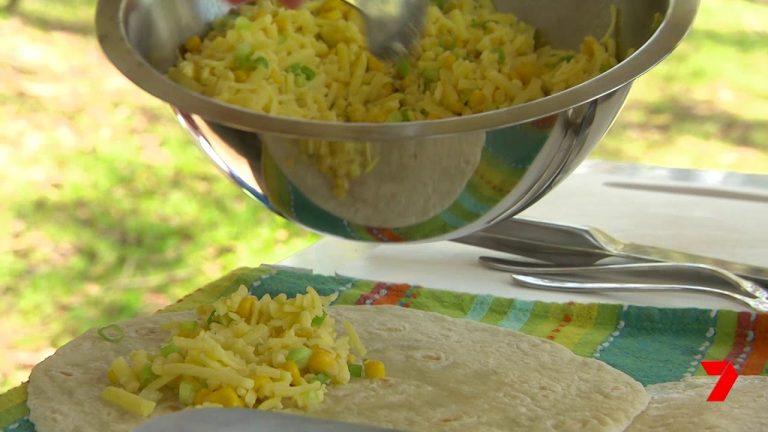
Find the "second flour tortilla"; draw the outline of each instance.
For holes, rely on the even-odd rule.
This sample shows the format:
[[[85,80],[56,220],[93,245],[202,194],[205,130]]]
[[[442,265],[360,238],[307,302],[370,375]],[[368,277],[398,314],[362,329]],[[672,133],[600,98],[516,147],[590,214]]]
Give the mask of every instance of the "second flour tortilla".
[[[386,363],[387,378],[380,380],[354,379],[350,384],[330,387],[323,404],[309,415],[413,431],[509,431],[514,430],[537,431],[622,431],[648,404],[648,396],[644,388],[632,378],[600,361],[577,356],[556,343],[499,327],[432,313],[392,306],[334,306],[329,311],[338,321],[348,320],[355,326],[371,357]],[[101,400],[98,395],[107,384],[106,373],[114,357],[138,349],[156,351],[163,343],[165,331],[160,329],[163,322],[190,318],[184,313],[157,315],[121,323],[126,335],[120,343],[107,342],[91,330],[63,347],[33,370],[30,380],[28,404],[38,432],[66,431],[91,432],[109,430],[117,432],[130,431],[142,422],[141,418],[121,411]],[[157,414],[178,408],[167,402]]]
[[[414,141],[390,142],[371,142],[372,150],[378,159],[373,169],[350,182],[348,195],[341,199],[334,195],[330,179],[318,170],[312,162],[301,153],[299,141],[269,137],[266,148],[288,179],[310,200],[323,209],[342,219],[365,226],[393,228],[403,227],[422,222],[438,214],[450,206],[464,189],[479,163],[485,141],[485,132],[481,131]]]
[[[724,402],[708,402],[707,399],[719,378],[718,376],[689,377],[681,381],[652,385],[647,389],[652,398],[648,408],[635,419],[626,432],[641,432],[664,431],[687,432],[712,431],[753,432],[764,430],[768,425],[768,376],[739,376]]]

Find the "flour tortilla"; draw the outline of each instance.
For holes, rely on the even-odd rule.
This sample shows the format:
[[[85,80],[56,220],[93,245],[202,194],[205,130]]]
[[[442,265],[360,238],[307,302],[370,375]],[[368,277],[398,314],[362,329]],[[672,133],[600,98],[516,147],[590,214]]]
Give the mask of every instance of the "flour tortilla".
[[[154,315],[119,323],[126,336],[118,343],[112,343],[100,337],[94,328],[58,349],[55,354],[34,367],[30,375],[27,404],[30,409],[29,419],[34,423],[37,432],[59,431],[64,432],[110,431],[129,432],[142,422],[142,418],[114,407],[103,401],[100,396],[103,389],[111,383],[105,378],[114,358],[127,355],[136,350],[158,351],[160,346],[166,343],[171,333],[161,328],[164,323],[195,318],[194,312],[180,312]],[[159,404],[155,411],[156,415],[177,411],[184,407],[179,403],[164,402]]]
[[[647,406],[648,396],[643,387],[627,375],[597,360],[579,357],[553,342],[493,326],[432,313],[391,306],[335,306],[330,313],[340,321],[345,318],[355,326],[371,357],[384,360],[388,378],[381,380],[354,379],[350,384],[330,387],[324,403],[309,415],[413,431],[508,431],[512,430],[543,431],[587,430],[592,431],[621,431]],[[39,432],[60,431],[130,431],[143,421],[139,417],[122,412],[100,400],[99,394],[107,382],[105,375],[113,358],[136,349],[155,350],[163,343],[165,332],[157,329],[163,322],[190,318],[188,314],[166,314],[120,323],[126,331],[126,339],[118,344],[109,343],[91,331],[63,347],[33,370],[29,387],[30,417]],[[156,414],[172,411],[176,406],[165,404]]]
[[[688,378],[678,382],[651,385],[647,389],[652,399],[647,409],[635,419],[627,432],[665,431],[688,432],[712,431],[753,432],[764,430],[768,422],[768,376],[740,376],[737,380],[724,402],[710,402],[706,401],[719,377],[707,377]]]
[[[396,142],[371,142],[373,153],[379,159],[372,170],[351,181],[347,197],[339,198],[334,195],[329,177],[319,171],[300,151],[300,141],[268,136],[266,148],[288,179],[310,200],[320,207],[340,218],[365,226],[393,228],[409,226],[426,220],[438,214],[447,208],[457,199],[478,166],[485,141],[485,131],[453,135],[448,137]]]

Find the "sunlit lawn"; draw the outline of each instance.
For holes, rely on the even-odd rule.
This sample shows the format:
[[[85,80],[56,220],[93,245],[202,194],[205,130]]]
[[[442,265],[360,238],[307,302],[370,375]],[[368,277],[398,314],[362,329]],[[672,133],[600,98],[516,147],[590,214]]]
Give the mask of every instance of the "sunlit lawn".
[[[29,366],[40,360],[47,346],[59,345],[86,328],[158,309],[237,266],[275,262],[312,243],[315,237],[264,210],[221,175],[177,125],[168,107],[137,89],[110,66],[100,52],[90,30],[93,1],[66,2],[22,0],[22,20],[3,18],[0,24],[3,47],[0,57],[0,196],[0,313],[4,317],[0,334],[0,390],[21,382]],[[50,27],[67,29],[63,32],[45,32]]]
[[[0,308],[4,321],[0,333],[0,391],[20,382],[42,355],[88,327],[154,310],[237,266],[274,262],[313,242],[316,238],[274,216],[246,197],[216,171],[175,122],[167,107],[130,84],[104,60],[93,37],[91,21],[95,0],[22,0],[18,18],[0,13],[0,159]],[[768,173],[768,57],[764,54],[768,32],[768,5],[740,0],[706,0],[694,30],[683,44],[667,61],[637,81],[627,106],[607,138],[596,149],[593,157],[665,165]]]
[[[636,81],[626,106],[609,134],[592,155],[597,158],[635,161],[656,165],[768,173],[768,81],[765,77],[768,64],[768,5],[765,1],[706,0],[701,2],[701,8],[693,29],[684,41],[667,60]]]

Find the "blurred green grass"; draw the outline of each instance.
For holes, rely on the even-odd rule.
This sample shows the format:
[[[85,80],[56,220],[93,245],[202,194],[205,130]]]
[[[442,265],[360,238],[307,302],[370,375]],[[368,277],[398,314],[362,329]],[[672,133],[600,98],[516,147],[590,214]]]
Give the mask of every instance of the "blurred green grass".
[[[611,130],[592,154],[593,158],[639,162],[653,165],[763,173],[768,173],[768,80],[764,79],[768,66],[768,58],[765,54],[768,37],[768,5],[765,1],[725,0],[707,0],[702,2],[693,28],[681,45],[662,63],[636,81],[625,107]]]
[[[309,245],[317,237],[277,217],[246,196],[219,173],[176,122],[169,107],[147,95],[125,79],[101,56],[91,28],[94,1],[23,0],[18,15],[0,17],[0,29],[6,50],[0,55],[0,158],[0,198],[0,311],[5,329],[0,331],[0,391],[18,383],[51,346],[58,346],[87,328],[157,310],[235,267],[278,261]]]
[[[22,0],[19,11],[12,15],[0,11],[0,30],[5,46],[0,53],[0,200],[0,310],[4,325],[0,333],[0,392],[20,382],[39,358],[86,328],[155,310],[237,266],[274,262],[312,243],[317,238],[275,216],[245,196],[217,172],[176,123],[168,107],[131,85],[102,56],[93,37],[92,18],[95,0]],[[667,60],[637,81],[623,113],[591,157],[668,166],[768,173],[768,58],[764,55],[768,24],[768,6],[763,2],[740,0],[705,0],[692,33]]]

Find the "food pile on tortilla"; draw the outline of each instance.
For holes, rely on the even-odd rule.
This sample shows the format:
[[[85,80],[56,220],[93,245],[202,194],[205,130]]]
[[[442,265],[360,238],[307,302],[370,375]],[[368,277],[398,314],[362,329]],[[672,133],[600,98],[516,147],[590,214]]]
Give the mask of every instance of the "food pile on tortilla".
[[[309,287],[305,295],[254,298],[242,287],[236,293],[192,312],[162,313],[87,332],[66,345],[34,369],[30,378],[28,404],[37,431],[131,431],[150,417],[193,407],[248,407],[302,413],[306,415],[408,431],[572,431],[641,431],[677,428],[678,423],[707,403],[697,403],[702,390],[712,385],[693,380],[674,389],[660,387],[649,406],[650,394],[634,379],[598,360],[580,357],[556,343],[495,326],[396,306],[329,306],[334,297],[322,297]],[[762,405],[768,398],[766,386],[752,385],[746,391]],[[709,416],[722,423],[727,416]],[[736,396],[736,403],[747,404]]]

